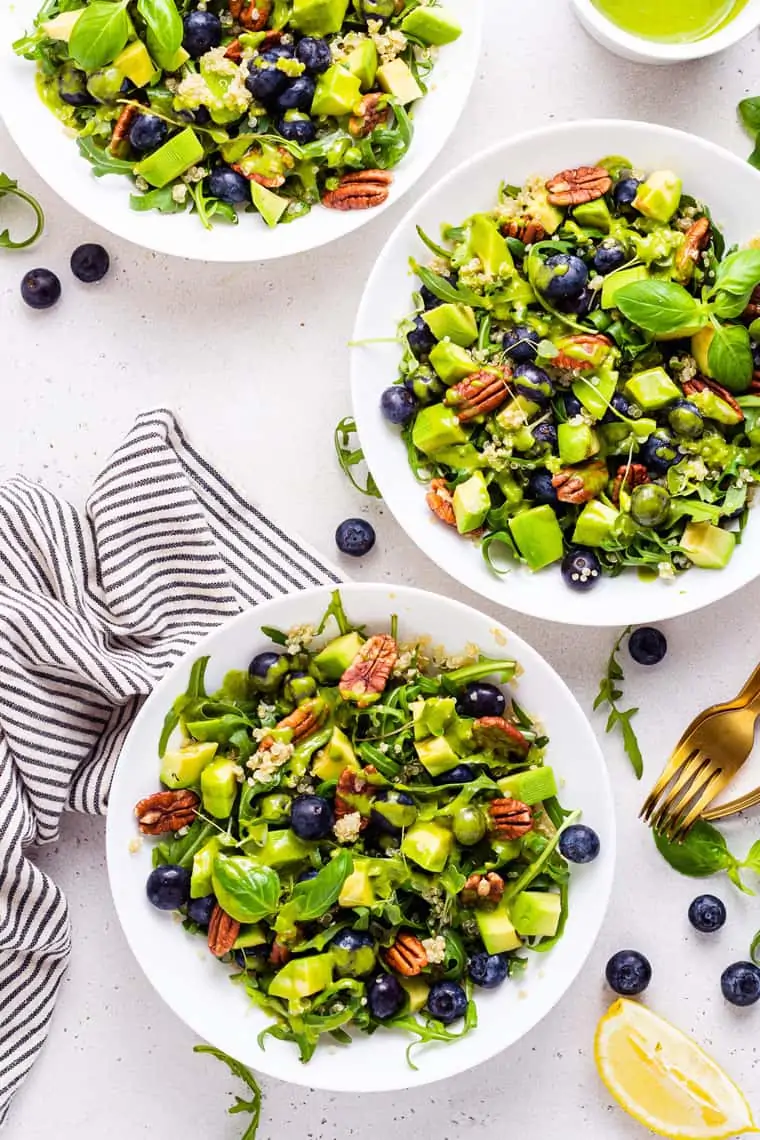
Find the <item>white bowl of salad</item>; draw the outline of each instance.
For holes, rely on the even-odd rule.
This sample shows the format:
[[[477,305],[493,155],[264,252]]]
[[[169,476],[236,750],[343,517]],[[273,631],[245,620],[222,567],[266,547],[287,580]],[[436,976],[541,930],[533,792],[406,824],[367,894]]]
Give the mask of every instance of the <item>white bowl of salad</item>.
[[[0,12],[0,108],[10,133],[31,164],[65,201],[110,232],[157,251],[210,261],[259,261],[305,251],[339,238],[376,217],[414,184],[441,150],[465,106],[479,55],[483,0],[398,4],[393,0],[264,0],[257,5],[240,0],[114,0],[21,0]]]
[[[116,909],[133,952],[158,993],[198,1035],[254,1069],[308,1087],[357,1092],[407,1088],[452,1076],[495,1055],[519,1039],[551,1011],[581,970],[603,922],[613,880],[615,841],[613,806],[605,763],[590,726],[565,684],[532,648],[487,616],[446,598],[401,586],[349,584],[299,593],[251,609],[205,639],[160,682],[134,723],[118,764],[109,802],[107,841],[109,874]]]
[[[760,531],[751,503],[760,472],[760,251],[757,247],[759,176],[748,164],[706,141],[661,126],[598,120],[551,127],[501,144],[469,161],[428,193],[396,228],[368,281],[353,337],[353,398],[360,443],[382,494],[410,538],[458,581],[502,604],[535,616],[575,624],[610,625],[670,618],[716,601],[758,576]]]

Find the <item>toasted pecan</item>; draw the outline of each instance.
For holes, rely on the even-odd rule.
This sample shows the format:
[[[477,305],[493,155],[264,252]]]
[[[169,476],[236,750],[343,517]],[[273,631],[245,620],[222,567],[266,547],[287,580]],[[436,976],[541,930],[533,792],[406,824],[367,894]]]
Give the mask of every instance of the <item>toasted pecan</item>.
[[[675,266],[680,280],[685,283],[691,278],[701,253],[709,244],[711,232],[710,222],[707,217],[701,217],[694,222],[686,232],[684,240],[675,257]]]
[[[328,208],[342,210],[368,209],[381,205],[389,196],[389,189],[394,177],[387,171],[372,169],[347,173],[341,177],[336,188],[328,191],[322,196],[322,204]]]
[[[398,649],[395,641],[390,635],[380,634],[371,637],[364,643],[351,664],[344,672],[339,682],[339,691],[342,697],[360,703],[371,700],[383,692],[398,658]]]
[[[158,835],[177,831],[192,824],[195,820],[200,800],[196,793],[188,789],[157,792],[139,801],[135,808],[139,829],[143,834]]]
[[[544,227],[540,223],[529,217],[511,220],[502,227],[502,231],[506,236],[518,239],[526,245],[530,245],[543,240],[548,236]]]
[[[390,110],[387,100],[388,96],[380,92],[373,92],[364,96],[355,108],[354,113],[349,119],[348,126],[349,133],[356,138],[364,138],[371,134],[378,126],[386,124],[390,116]]]
[[[366,781],[361,773],[346,767],[342,772],[337,782],[334,803],[334,812],[336,820],[357,812],[362,816],[360,831],[365,830],[369,823],[369,818],[360,811],[358,799],[373,799],[376,789]]]
[[[309,702],[298,706],[294,711],[278,722],[277,729],[291,729],[293,733],[292,742],[299,742],[312,733],[319,727],[320,719],[315,711],[313,703]]]
[[[115,154],[120,150],[120,144],[123,144],[138,113],[137,107],[132,104],[126,104],[123,107],[114,125],[109,146],[110,151]]]
[[[561,171],[545,183],[548,194],[548,200],[552,205],[563,206],[574,206],[588,203],[604,196],[612,186],[612,179],[607,171],[600,167],[582,166]]]
[[[240,164],[233,163],[231,168],[250,181],[255,182],[265,188],[272,189],[276,189],[282,186],[286,179],[285,173],[281,172],[268,176],[257,172],[244,170]],[[284,148],[278,147],[278,150],[282,156],[289,159],[290,157],[288,153]]]
[[[580,359],[570,354],[574,346],[581,352],[587,352],[590,358],[596,348],[602,347],[609,348],[613,346],[611,340],[603,334],[580,333],[564,337],[562,342],[564,347],[550,362],[553,367],[563,369],[577,370],[592,369],[596,366],[593,359]]]
[[[212,913],[208,929],[208,948],[215,957],[221,957],[230,952],[240,933],[240,923],[234,919],[217,903]]]
[[[736,400],[734,396],[726,389],[713,380],[702,376],[698,376],[686,382],[682,385],[684,394],[689,395],[708,389],[725,402],[741,417],[741,422],[745,418],[743,410]]]
[[[476,718],[473,727],[473,733],[476,743],[497,753],[517,751],[524,754],[530,750],[530,743],[519,729],[503,717],[495,716]]]
[[[385,961],[396,972],[406,977],[418,975],[428,964],[427,954],[420,940],[413,934],[409,932],[399,932],[394,944],[385,954]]]
[[[760,317],[760,284],[753,289],[750,299],[742,315],[744,320],[751,322]]]
[[[530,808],[521,801],[511,798],[498,798],[491,801],[488,806],[488,811],[493,827],[502,838],[509,839],[519,838],[529,832],[533,826],[533,816]]]
[[[446,402],[452,405],[460,422],[466,422],[491,412],[498,408],[507,398],[509,391],[504,372],[494,368],[486,368],[472,374],[450,388],[447,394]]]
[[[236,38],[228,45],[223,56],[237,63],[241,63],[243,50],[240,40]]]
[[[230,13],[236,21],[249,31],[259,31],[263,30],[269,18],[273,5],[271,0],[229,0],[228,7]]]
[[[431,482],[429,491],[426,495],[426,503],[435,516],[447,525],[455,527],[456,523],[453,507],[453,500],[452,495],[447,486],[446,481],[442,478],[436,478]]]
[[[648,471],[645,465],[637,463],[629,463],[618,467],[611,494],[611,499],[615,504],[619,504],[621,490],[624,488],[629,491],[636,487],[650,482]]]
[[[268,958],[268,963],[276,968],[283,966],[291,958],[291,952],[287,946],[275,939],[271,946]]]
[[[465,906],[474,906],[480,903],[498,903],[503,895],[505,887],[504,880],[498,873],[491,871],[484,875],[476,873],[472,874],[468,877],[460,894],[461,903]]]
[[[593,499],[606,484],[608,480],[607,465],[601,461],[593,461],[577,467],[571,467],[561,470],[552,477],[552,484],[556,491],[559,500],[573,504],[583,504]]]

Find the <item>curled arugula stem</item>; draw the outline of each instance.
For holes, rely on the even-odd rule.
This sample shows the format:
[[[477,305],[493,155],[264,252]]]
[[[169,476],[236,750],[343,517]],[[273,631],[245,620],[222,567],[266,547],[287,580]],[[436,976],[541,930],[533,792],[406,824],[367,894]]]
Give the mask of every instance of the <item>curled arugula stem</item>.
[[[27,204],[34,213],[36,221],[35,227],[31,235],[19,241],[13,239],[7,228],[0,233],[0,247],[10,249],[20,249],[29,247],[36,242],[44,229],[45,219],[41,205],[32,195],[20,188],[17,181],[11,178],[7,174],[0,172],[0,200],[6,196],[15,197]]]
[[[630,634],[632,626],[628,626],[616,641],[607,663],[605,674],[601,681],[599,691],[594,701],[593,707],[595,711],[603,705],[608,705],[610,710],[605,729],[606,733],[612,732],[615,727],[619,727],[622,734],[624,749],[630,761],[637,779],[641,779],[643,772],[643,759],[636,735],[631,723],[633,717],[638,711],[638,707],[625,710],[619,708],[617,703],[623,694],[617,683],[624,681],[624,674],[616,656],[623,642]]]
[[[195,1045],[194,1052],[208,1054],[215,1057],[229,1068],[233,1075],[243,1082],[251,1091],[252,1095],[249,1100],[245,1100],[238,1096],[235,1097],[235,1103],[228,1111],[230,1115],[242,1113],[250,1113],[251,1121],[241,1136],[241,1140],[255,1140],[260,1121],[262,1102],[262,1094],[259,1084],[249,1069],[233,1058],[219,1050],[209,1045]]]
[[[381,498],[380,492],[370,471],[367,470],[366,482],[363,486],[356,478],[352,469],[358,464],[364,461],[364,454],[361,447],[351,447],[352,436],[357,435],[356,423],[353,417],[348,416],[340,420],[334,432],[334,444],[337,457],[341,468],[357,491],[369,497]]]

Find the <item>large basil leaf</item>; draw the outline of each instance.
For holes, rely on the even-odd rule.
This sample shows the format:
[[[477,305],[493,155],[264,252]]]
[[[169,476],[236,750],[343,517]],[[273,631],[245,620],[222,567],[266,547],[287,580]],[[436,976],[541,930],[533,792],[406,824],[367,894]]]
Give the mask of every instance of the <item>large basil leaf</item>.
[[[127,44],[130,32],[130,21],[127,12],[127,0],[93,0],[91,4],[85,8],[75,24],[69,42],[69,53],[78,65],[86,71],[102,67],[112,62]]]
[[[341,888],[353,869],[353,860],[348,851],[342,850],[312,879],[297,883],[294,888],[292,899],[296,921],[310,921],[321,917],[337,902]]]
[[[615,296],[615,304],[627,319],[640,328],[655,335],[666,335],[675,333],[682,329],[690,329],[704,325],[708,318],[704,308],[681,286],[669,281],[650,280],[637,282],[620,289]]]
[[[718,289],[710,303],[713,313],[722,319],[733,319],[740,316],[744,311],[750,299],[751,291],[741,294],[732,293],[726,290]]]
[[[760,875],[760,840],[757,840],[752,846],[741,866],[751,869],[755,874]]]
[[[215,860],[212,875],[214,893],[220,906],[234,919],[242,923],[253,923],[273,914],[277,908],[280,889],[279,877],[275,871],[245,856],[232,856],[219,854]]]
[[[731,392],[742,393],[747,391],[751,383],[754,366],[749,334],[747,328],[741,324],[731,326],[717,326],[708,351],[708,360],[709,374]]]
[[[760,249],[745,249],[729,255],[719,266],[716,275],[714,290],[721,290],[737,295],[746,295],[760,282]]]
[[[743,124],[748,131],[752,132],[756,132],[760,131],[760,97],[748,97],[738,103],[738,111]]]
[[[138,0],[137,8],[146,25],[148,46],[153,57],[162,68],[170,67],[182,43],[183,35],[183,24],[174,0]]]
[[[746,893],[752,893],[743,885],[739,872],[740,864],[729,850],[725,838],[719,830],[706,821],[699,819],[694,825],[681,843],[673,843],[657,831],[653,832],[655,844],[663,857],[674,869],[685,876],[701,878],[725,871],[731,880],[738,888]]]

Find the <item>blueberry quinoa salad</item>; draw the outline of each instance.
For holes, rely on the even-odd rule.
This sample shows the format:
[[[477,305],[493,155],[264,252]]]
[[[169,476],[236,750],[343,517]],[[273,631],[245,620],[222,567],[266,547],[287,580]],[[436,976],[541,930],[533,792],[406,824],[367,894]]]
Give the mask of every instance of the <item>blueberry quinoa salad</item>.
[[[207,229],[214,219],[237,223],[239,206],[245,204],[271,226],[301,218],[317,203],[336,210],[366,209],[382,204],[389,196],[393,169],[412,144],[411,107],[427,93],[427,81],[441,47],[457,39],[463,30],[451,14],[432,0],[148,0],[45,0],[32,32],[13,44],[17,54],[38,63],[38,91],[47,105],[76,135],[80,152],[97,175],[122,174],[131,180],[131,208],[172,213],[193,210]]]
[[[741,536],[755,482],[760,475],[760,248],[728,249],[706,205],[685,194],[679,175],[669,170],[639,171],[617,156],[518,186],[501,185],[494,209],[442,228],[441,243],[418,231],[433,257],[427,266],[411,261],[418,281],[413,313],[401,322],[402,359],[398,381],[381,395],[381,412],[391,423],[401,425],[411,467],[419,481],[428,484],[427,503],[436,517],[461,535],[479,539],[483,557],[494,572],[504,572],[518,560],[533,571],[557,563],[568,586],[582,592],[632,566],[645,578],[672,579],[692,566],[715,570],[727,565]]]
[[[455,1040],[476,1026],[476,991],[496,988],[527,968],[527,952],[548,951],[563,934],[568,911],[569,862],[588,863],[600,853],[597,835],[559,805],[554,771],[543,763],[547,739],[533,720],[493,682],[511,681],[518,669],[516,661],[487,659],[472,645],[456,660],[422,639],[400,644],[394,617],[387,632],[366,632],[349,623],[337,591],[320,625],[282,631],[264,628],[274,647],[256,654],[247,671],[229,672],[219,690],[208,695],[203,687],[207,657],[194,664],[187,691],[171,706],[160,742],[162,790],[150,794],[135,807],[141,833],[159,837],[147,886],[148,900],[159,909],[182,913],[185,929],[206,939],[210,953],[235,970],[231,977],[274,1022],[261,1034],[297,1044],[302,1061],[310,1060],[322,1034],[348,1044],[348,1027],[371,1033],[383,1026],[410,1031],[418,1042]],[[330,618],[337,623],[338,637],[321,636]]]

